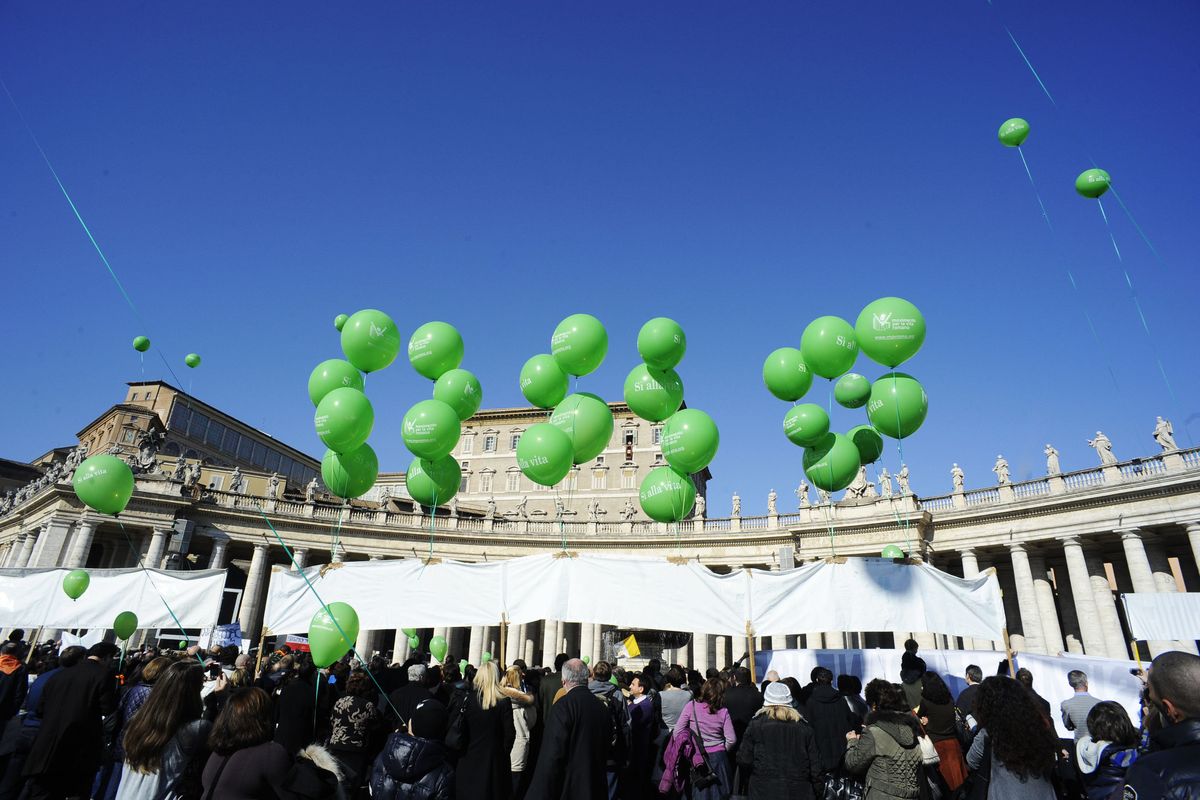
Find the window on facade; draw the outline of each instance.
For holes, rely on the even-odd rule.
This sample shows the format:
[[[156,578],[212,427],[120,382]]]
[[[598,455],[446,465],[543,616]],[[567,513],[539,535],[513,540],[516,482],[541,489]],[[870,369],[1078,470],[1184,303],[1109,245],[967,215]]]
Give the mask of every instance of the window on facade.
[[[145,394],[145,399],[149,400],[150,398],[151,400],[151,392],[149,391],[148,390]]]
[[[605,456],[601,455],[597,456],[595,464],[598,466],[605,466]]]
[[[244,461],[249,461],[252,453],[254,442],[247,437],[243,436],[239,442],[236,454],[237,458]]]
[[[655,453],[653,464],[656,466],[661,465],[665,462],[664,461],[663,456],[661,452]]]
[[[190,414],[190,409],[184,406],[179,405],[175,405],[172,409],[169,420],[169,426],[171,429],[186,433],[188,426]]]
[[[266,460],[265,469],[270,472],[276,472],[279,468],[281,458],[281,454],[275,451],[269,452]]]
[[[210,423],[205,435],[205,443],[219,448],[221,444],[226,429],[224,425],[214,420]]]
[[[480,477],[480,493],[485,494],[490,494],[493,490],[493,473],[482,473]]]
[[[227,427],[223,438],[219,447],[225,452],[231,454],[236,454],[239,441],[241,437],[238,433],[231,428]]]
[[[469,491],[469,485],[470,479],[469,475],[464,474],[461,479],[459,488],[459,492],[465,493]]]
[[[661,438],[662,430],[661,426],[656,426],[652,428],[652,444],[656,446],[660,444]]]
[[[212,475],[210,481],[211,487],[217,490],[221,490],[223,487],[224,476],[220,475]]]
[[[497,436],[493,434],[489,434],[484,437],[484,452],[495,452],[497,445]]]
[[[122,433],[121,441],[124,443],[133,443],[135,439],[135,432],[133,429],[125,428]]]
[[[506,492],[520,492],[520,472],[517,470],[509,470],[506,474]]]
[[[624,470],[622,476],[621,489],[632,489],[636,487],[635,480],[636,482],[636,472],[633,470]]]
[[[510,449],[515,451],[519,443],[521,437],[521,433],[517,432],[510,435]]]
[[[607,489],[607,470],[597,470],[593,472],[592,481],[592,489],[597,490],[603,490]]]
[[[266,446],[260,443],[255,443],[253,449],[250,461],[257,465],[262,465],[265,461],[267,450]]]
[[[190,421],[188,429],[188,435],[192,438],[198,441],[203,441],[204,435],[207,429],[209,421],[206,416],[197,412],[193,412]]]
[[[627,446],[635,446],[637,443],[637,428],[628,428],[624,430],[624,444]]]
[[[472,454],[473,450],[474,435],[467,435],[462,438],[461,445],[461,454],[466,455]]]

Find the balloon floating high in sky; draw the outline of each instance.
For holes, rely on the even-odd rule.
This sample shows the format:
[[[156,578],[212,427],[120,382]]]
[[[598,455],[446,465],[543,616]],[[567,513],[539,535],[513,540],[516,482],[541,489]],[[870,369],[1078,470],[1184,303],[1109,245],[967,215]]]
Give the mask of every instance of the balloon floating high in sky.
[[[132,345],[135,350],[139,352],[144,352],[148,351],[151,345],[151,342],[149,338],[145,336],[138,336],[133,339]]]
[[[1019,147],[1029,135],[1030,129],[1029,123],[1024,119],[1018,117],[1014,117],[1005,121],[1000,127],[998,133],[998,137],[1001,143],[1008,147]]]

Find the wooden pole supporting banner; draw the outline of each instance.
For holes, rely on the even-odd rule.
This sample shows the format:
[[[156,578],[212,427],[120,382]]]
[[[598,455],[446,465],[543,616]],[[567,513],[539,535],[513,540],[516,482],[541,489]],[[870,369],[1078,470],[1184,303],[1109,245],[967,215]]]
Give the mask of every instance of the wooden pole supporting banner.
[[[507,658],[507,632],[508,624],[506,615],[502,615],[499,627],[499,650],[500,654],[499,667],[502,671],[508,666]]]
[[[745,628],[746,633],[749,657],[749,666],[752,684],[757,685],[756,661],[753,629],[751,623],[747,620]]]
[[[256,680],[260,674],[260,670],[265,642],[265,640],[270,633],[269,628],[264,624],[261,629],[260,639],[259,640],[254,672]]]
[[[1135,658],[1139,671],[1145,671],[1141,660],[1138,646],[1136,640],[1131,640],[1131,650]]]
[[[1014,666],[1012,649],[1011,648],[1009,634],[1006,626],[1002,629],[1003,639],[1009,670],[1009,676],[1015,678],[1016,671]]]

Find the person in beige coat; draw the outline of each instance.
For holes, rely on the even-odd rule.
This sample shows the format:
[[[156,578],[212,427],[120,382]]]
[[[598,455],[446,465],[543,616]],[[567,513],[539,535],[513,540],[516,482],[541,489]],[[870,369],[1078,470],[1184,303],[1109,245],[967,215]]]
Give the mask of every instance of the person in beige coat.
[[[516,734],[510,756],[514,798],[519,798],[523,796],[526,783],[524,779],[528,764],[530,734],[537,721],[537,708],[534,702],[534,696],[522,689],[522,675],[519,667],[509,666],[501,683],[501,689],[505,697],[511,700],[514,726]]]

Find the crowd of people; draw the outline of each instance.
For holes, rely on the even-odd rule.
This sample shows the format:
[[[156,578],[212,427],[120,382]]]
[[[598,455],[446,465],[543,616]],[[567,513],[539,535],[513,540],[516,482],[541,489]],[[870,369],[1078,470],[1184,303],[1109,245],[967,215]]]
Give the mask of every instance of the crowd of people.
[[[29,648],[16,630],[0,648],[0,800],[89,797],[98,800],[238,800],[311,798],[401,800],[644,800],[648,798],[870,800],[1200,798],[1200,657],[1176,651],[1158,656],[1144,675],[1143,707],[1134,721],[1122,705],[1091,696],[1084,672],[1065,675],[1075,694],[1057,711],[1074,741],[1057,738],[1049,704],[1034,691],[1030,673],[1003,665],[993,676],[972,665],[956,698],[940,674],[929,670],[910,640],[894,680],[812,670],[807,682],[769,672],[757,686],[744,666],[699,672],[652,661],[637,671],[559,654],[552,669],[484,660],[479,666],[430,663],[426,655],[396,665],[377,655],[364,664],[351,656],[320,670],[306,653],[279,648],[256,663],[233,648],[122,651],[114,645]]]

